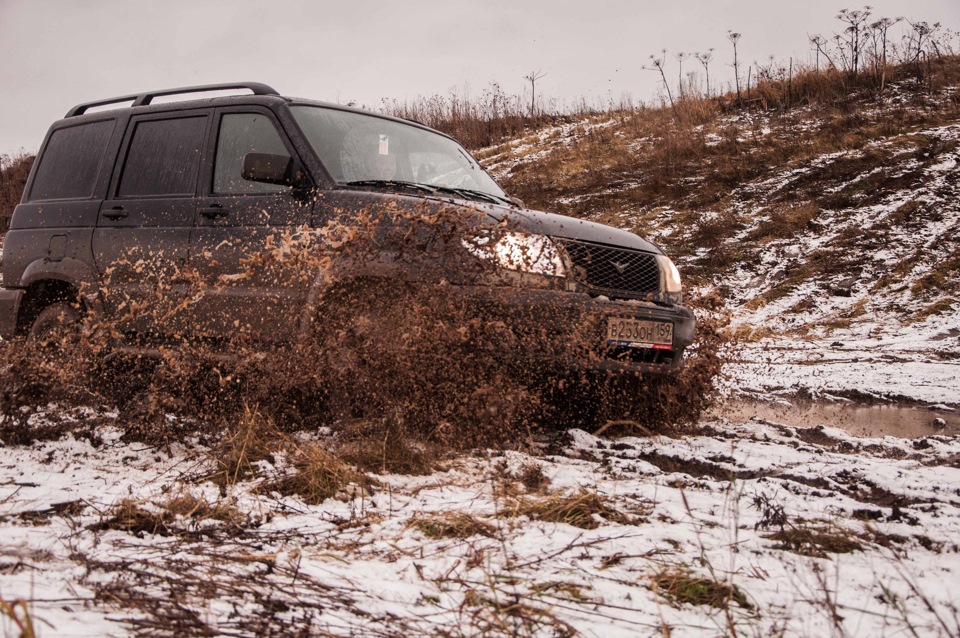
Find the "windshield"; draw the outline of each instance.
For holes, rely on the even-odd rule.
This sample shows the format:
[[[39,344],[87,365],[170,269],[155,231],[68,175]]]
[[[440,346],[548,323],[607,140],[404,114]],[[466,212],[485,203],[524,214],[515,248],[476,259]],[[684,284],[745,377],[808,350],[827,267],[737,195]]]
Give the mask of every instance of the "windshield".
[[[442,189],[455,189],[475,191],[501,198],[506,194],[460,145],[445,136],[414,126],[375,116],[317,106],[295,105],[290,108],[295,118],[325,167],[337,182],[342,184],[403,182],[421,184]]]

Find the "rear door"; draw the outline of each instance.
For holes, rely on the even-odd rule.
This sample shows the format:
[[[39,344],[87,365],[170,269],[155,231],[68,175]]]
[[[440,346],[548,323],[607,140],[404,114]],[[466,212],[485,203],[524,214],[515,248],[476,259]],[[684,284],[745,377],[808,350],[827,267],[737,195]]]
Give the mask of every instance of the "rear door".
[[[210,151],[202,185],[202,196],[191,243],[191,263],[205,292],[193,307],[195,320],[199,328],[211,337],[232,337],[237,335],[270,342],[288,339],[296,329],[307,284],[295,264],[285,261],[284,248],[290,238],[309,224],[311,205],[290,187],[245,180],[241,175],[244,158],[248,153],[267,153],[291,158],[298,166],[301,160],[270,109],[250,105],[217,109],[209,145]]]
[[[101,206],[93,239],[93,251],[102,282],[106,310],[116,319],[121,330],[178,337],[189,326],[183,304],[196,294],[195,283],[188,268],[189,243],[197,208],[197,186],[212,114],[210,109],[132,117],[121,150],[119,168],[115,171],[108,196]]]

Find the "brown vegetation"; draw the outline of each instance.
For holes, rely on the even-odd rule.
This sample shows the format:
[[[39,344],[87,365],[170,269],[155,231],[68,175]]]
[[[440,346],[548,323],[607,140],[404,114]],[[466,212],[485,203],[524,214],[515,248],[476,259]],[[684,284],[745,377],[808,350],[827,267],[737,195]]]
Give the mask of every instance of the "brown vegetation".
[[[21,153],[9,155],[0,155],[0,237],[9,229],[9,222],[15,207],[20,201],[29,173],[36,156]]]
[[[593,491],[583,489],[573,494],[556,494],[538,498],[528,497],[519,499],[501,511],[500,516],[525,516],[533,520],[567,524],[584,529],[596,529],[605,521],[629,525],[637,524],[643,520],[634,515],[629,515],[611,507],[607,499]],[[644,511],[633,514],[647,513]]]
[[[734,585],[717,581],[709,578],[696,576],[684,569],[675,568],[662,571],[650,579],[653,590],[676,604],[707,605],[721,609],[728,609],[732,602],[743,608],[752,608],[744,592]]]
[[[475,536],[481,536],[489,538],[497,538],[497,528],[493,525],[473,516],[460,512],[451,512],[439,515],[415,517],[410,524],[428,537],[433,539],[450,538],[463,539]]]

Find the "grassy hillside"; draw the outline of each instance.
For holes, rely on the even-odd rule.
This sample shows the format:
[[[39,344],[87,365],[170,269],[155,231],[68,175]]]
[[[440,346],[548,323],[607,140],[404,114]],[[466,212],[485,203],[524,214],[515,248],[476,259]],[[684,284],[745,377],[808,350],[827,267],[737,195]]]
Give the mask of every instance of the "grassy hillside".
[[[943,58],[936,76],[920,83],[903,67],[883,89],[844,81],[844,76],[809,72],[794,80],[792,106],[773,97],[750,108],[730,108],[729,98],[687,100],[669,108],[631,110],[598,114],[536,129],[514,139],[475,152],[510,192],[532,207],[597,220],[653,238],[681,263],[690,283],[715,287],[750,323],[789,330],[798,335],[823,335],[889,314],[901,326],[951,312],[960,296],[960,59]],[[782,97],[787,93],[772,83],[757,92]]]

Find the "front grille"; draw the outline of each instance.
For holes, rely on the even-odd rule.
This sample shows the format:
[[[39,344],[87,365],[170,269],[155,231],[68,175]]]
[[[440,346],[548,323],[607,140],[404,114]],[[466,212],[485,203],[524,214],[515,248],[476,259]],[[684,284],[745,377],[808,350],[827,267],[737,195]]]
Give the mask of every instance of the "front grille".
[[[653,254],[632,250],[576,241],[566,241],[561,242],[574,264],[575,278],[581,283],[602,292],[622,292],[634,294],[654,294],[660,292],[660,271],[656,258]]]

